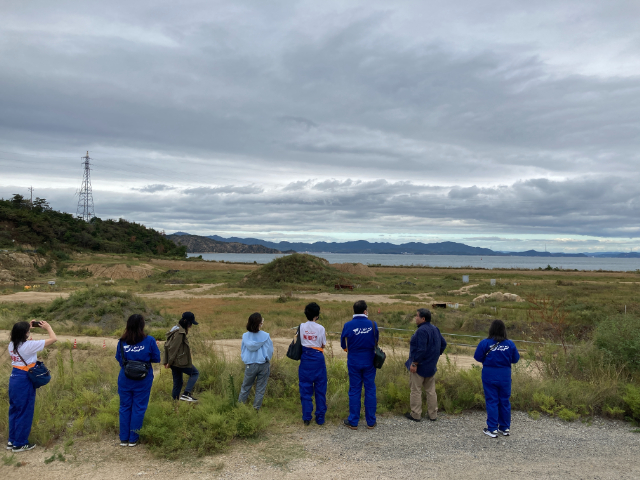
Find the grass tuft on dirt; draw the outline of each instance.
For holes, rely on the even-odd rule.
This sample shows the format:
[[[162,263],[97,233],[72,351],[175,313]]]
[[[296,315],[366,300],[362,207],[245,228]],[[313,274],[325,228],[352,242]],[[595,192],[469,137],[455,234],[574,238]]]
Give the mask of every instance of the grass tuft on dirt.
[[[149,308],[142,299],[128,292],[116,291],[109,288],[92,288],[76,291],[67,298],[60,298],[55,300],[49,305],[44,307],[40,306],[31,309],[29,316],[49,321],[54,325],[72,325],[80,329],[79,333],[87,335],[100,335],[122,330],[127,318],[134,313],[142,314],[148,326],[164,326],[165,320],[159,313]]]
[[[295,285],[311,285],[332,286],[338,283],[350,283],[353,275],[339,271],[329,265],[326,260],[309,254],[292,254],[274,260],[247,275],[241,282],[241,287],[280,288]]]

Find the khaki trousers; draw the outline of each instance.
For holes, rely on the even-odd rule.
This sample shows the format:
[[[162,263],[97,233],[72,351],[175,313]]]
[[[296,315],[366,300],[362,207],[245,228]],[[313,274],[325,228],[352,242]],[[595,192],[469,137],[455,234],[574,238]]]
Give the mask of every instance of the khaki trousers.
[[[411,416],[416,419],[421,419],[422,413],[422,389],[424,388],[426,392],[428,416],[431,420],[437,418],[437,398],[435,386],[435,376],[427,377],[423,377],[415,373],[410,372],[410,390],[411,388],[410,398]]]

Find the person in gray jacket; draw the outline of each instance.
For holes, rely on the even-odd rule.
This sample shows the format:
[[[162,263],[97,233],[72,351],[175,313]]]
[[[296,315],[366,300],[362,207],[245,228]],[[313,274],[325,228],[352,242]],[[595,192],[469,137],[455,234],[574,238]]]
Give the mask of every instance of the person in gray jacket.
[[[187,336],[190,328],[194,325],[198,325],[195,319],[195,315],[190,312],[184,312],[179,323],[168,332],[166,341],[164,345],[164,356],[163,363],[166,368],[171,368],[173,379],[172,399],[193,402],[198,401],[192,395],[195,384],[199,377],[199,372],[193,364],[190,347]],[[189,376],[183,395],[180,394],[183,384],[183,374]]]
[[[256,385],[253,406],[257,411],[261,408],[270,372],[270,360],[273,355],[273,344],[269,334],[261,330],[264,324],[264,320],[260,313],[255,312],[249,317],[246,328],[247,332],[243,334],[241,348],[241,357],[246,366],[242,385],[238,401],[242,403],[246,403],[251,388],[255,381]]]

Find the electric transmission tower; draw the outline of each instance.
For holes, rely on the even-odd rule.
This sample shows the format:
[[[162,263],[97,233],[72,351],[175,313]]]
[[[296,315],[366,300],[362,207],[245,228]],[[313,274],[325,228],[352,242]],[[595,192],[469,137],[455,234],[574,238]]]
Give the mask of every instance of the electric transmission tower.
[[[77,209],[77,217],[81,218],[85,221],[90,221],[92,217],[95,217],[94,208],[94,204],[92,194],[92,189],[90,175],[90,159],[88,151],[85,157],[81,157],[83,161],[82,163],[84,170],[82,184],[79,192],[78,193],[79,199]]]

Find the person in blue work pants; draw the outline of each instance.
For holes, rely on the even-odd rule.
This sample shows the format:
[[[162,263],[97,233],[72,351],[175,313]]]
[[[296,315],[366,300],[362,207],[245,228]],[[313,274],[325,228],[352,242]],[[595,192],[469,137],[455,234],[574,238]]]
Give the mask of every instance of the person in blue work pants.
[[[120,427],[120,446],[136,447],[139,439],[139,431],[142,427],[144,418],[148,405],[153,379],[153,371],[151,363],[160,363],[160,353],[155,338],[144,334],[145,321],[141,314],[134,314],[128,318],[126,328],[119,341],[115,357],[120,364],[121,368],[118,379],[118,393],[120,397],[119,419]],[[134,379],[126,377],[124,366],[126,361],[143,362],[147,364],[147,375],[142,379]]]
[[[506,328],[502,320],[494,320],[490,327],[488,338],[481,341],[478,346],[474,355],[475,360],[483,364],[482,375],[482,380],[485,397],[487,416],[487,427],[483,429],[483,434],[495,439],[498,435],[510,436],[511,410],[510,400],[511,392],[511,365],[519,361],[520,355],[513,341],[507,339]]]
[[[375,347],[379,337],[378,327],[376,323],[368,319],[368,308],[365,301],[359,300],[353,306],[354,314],[352,320],[344,324],[341,336],[341,346],[347,353],[347,362],[349,378],[349,417],[343,420],[343,424],[350,429],[357,430],[360,417],[362,388],[364,384],[364,393],[365,418],[368,430],[376,427],[376,405],[377,405],[375,380],[376,370],[373,363],[375,351]]]
[[[57,338],[50,325],[46,321],[38,322],[32,320],[28,322],[17,322],[12,328],[10,335],[10,342],[8,348],[12,366],[8,389],[9,397],[9,421],[7,449],[15,453],[31,450],[37,446],[28,441],[32,426],[36,397],[36,388],[29,377],[28,370],[36,365],[37,359],[37,353],[56,342]],[[31,329],[40,327],[47,331],[49,338],[45,340],[29,340]]]
[[[308,321],[300,325],[300,336],[303,351],[299,367],[299,388],[302,410],[302,417],[304,425],[309,425],[312,418],[314,392],[316,405],[315,420],[318,425],[324,425],[326,412],[327,370],[323,350],[326,344],[326,335],[325,328],[317,322],[320,315],[320,306],[313,302],[305,307],[305,315]]]

